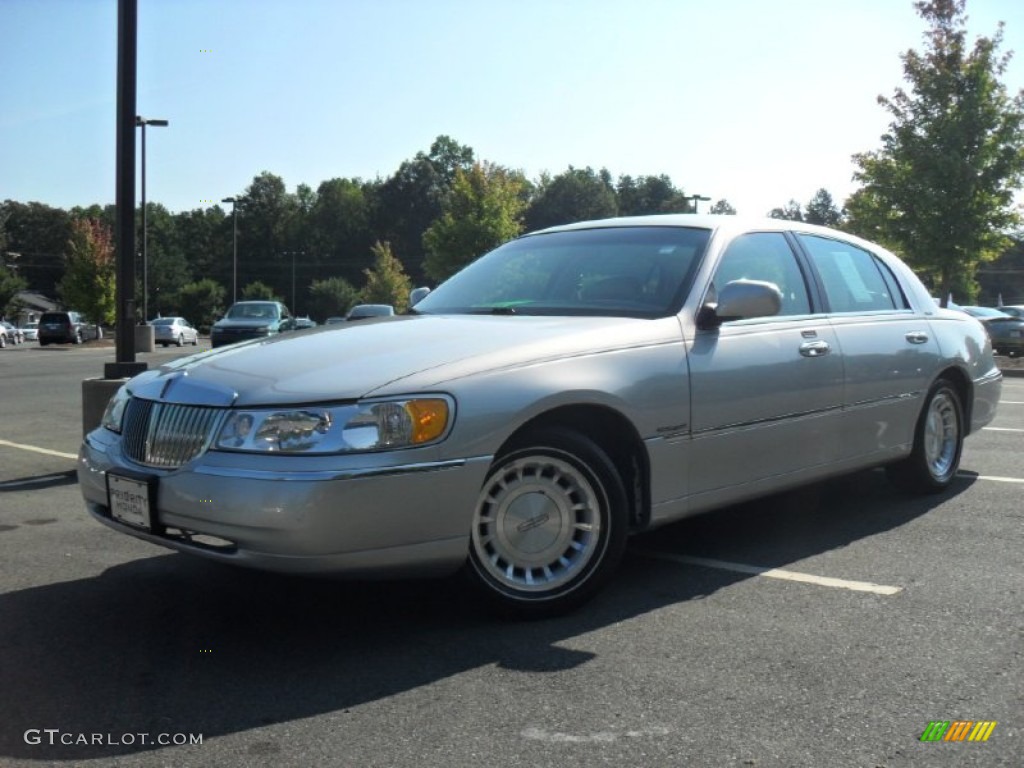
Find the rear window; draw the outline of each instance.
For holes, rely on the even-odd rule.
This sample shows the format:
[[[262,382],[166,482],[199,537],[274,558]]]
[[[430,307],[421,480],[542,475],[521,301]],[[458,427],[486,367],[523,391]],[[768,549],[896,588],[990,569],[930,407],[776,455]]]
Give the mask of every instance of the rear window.
[[[40,324],[53,323],[59,323],[70,324],[68,313],[64,312],[47,312],[42,315],[40,319]]]

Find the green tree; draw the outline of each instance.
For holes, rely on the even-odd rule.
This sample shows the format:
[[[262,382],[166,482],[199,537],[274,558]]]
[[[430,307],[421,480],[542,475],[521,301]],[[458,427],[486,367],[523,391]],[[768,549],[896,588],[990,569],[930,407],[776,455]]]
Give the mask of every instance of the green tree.
[[[804,218],[801,205],[795,200],[791,199],[784,207],[778,208],[774,208],[768,213],[768,217],[778,219],[797,221],[804,221]]]
[[[391,304],[397,313],[404,312],[408,306],[408,300],[411,289],[411,282],[398,258],[393,255],[389,242],[376,242],[371,250],[374,256],[373,266],[363,272],[367,281],[359,294],[360,303]]]
[[[843,219],[842,213],[835,204],[831,195],[825,188],[820,188],[806,205],[804,219],[807,223],[830,227],[839,227]]]
[[[241,295],[241,300],[253,300],[282,301],[281,297],[275,294],[273,288],[259,281],[254,281],[247,284],[242,288]]]
[[[909,50],[901,56],[907,89],[897,88],[891,98],[878,98],[893,118],[878,150],[855,155],[855,179],[864,185],[847,201],[851,231],[880,240],[901,253],[932,285],[933,290],[944,299],[952,292],[962,301],[971,301],[978,291],[974,278],[980,263],[996,258],[1010,243],[1007,233],[1021,218],[1013,206],[1013,195],[1024,177],[1024,91],[1011,98],[998,78],[1005,73],[1010,54],[999,55],[1003,27],[1001,23],[992,37],[980,37],[969,47],[966,38],[965,0],[934,0],[914,3],[918,13],[928,25],[923,52]]]
[[[71,217],[67,211],[36,202],[21,203],[7,199],[2,206],[6,219],[5,226],[7,241],[5,250],[20,253],[18,263],[20,275],[28,282],[30,289],[54,294],[65,270],[65,253],[68,241],[71,236]]]
[[[179,291],[178,298],[181,314],[185,317],[204,333],[208,333],[211,326],[224,315],[226,289],[211,278],[204,278],[198,281],[183,286]]]
[[[423,249],[423,234],[432,223],[443,214],[458,170],[468,171],[475,161],[473,149],[441,134],[432,144],[428,154],[418,153],[413,159],[403,162],[397,171],[383,183],[378,190],[374,229],[376,238],[389,241],[398,253],[402,253],[408,261],[410,271],[419,279],[422,273]]]
[[[522,192],[525,183],[521,175],[493,165],[477,163],[468,171],[456,170],[451,196],[445,212],[423,235],[423,242],[427,255],[424,264],[424,270],[428,276],[440,282],[482,254],[515,237],[522,231],[521,215],[525,207]]]
[[[107,227],[96,219],[79,219],[72,222],[66,258],[66,270],[59,286],[59,292],[65,305],[83,313],[94,322],[110,326],[115,322],[116,306],[116,264],[111,233]]]
[[[15,298],[19,292],[27,289],[27,282],[21,277],[0,264],[0,317],[4,316],[17,310]]]
[[[641,176],[635,179],[627,175],[620,177],[616,186],[616,191],[618,215],[625,216],[644,215],[675,212],[680,213],[688,212],[693,206],[681,190],[677,189],[667,175],[662,174],[658,176]]]
[[[322,280],[316,280],[309,287],[309,298],[310,316],[320,322],[332,316],[344,316],[352,306],[359,302],[359,291],[348,281],[341,277],[333,277]]]
[[[526,229],[530,231],[572,222],[612,217],[618,215],[618,206],[616,194],[607,171],[595,172],[592,168],[576,169],[570,166],[568,170],[552,178],[542,177],[535,196],[525,214]]]
[[[310,266],[317,271],[308,276],[328,274],[344,277],[349,281],[358,281],[369,260],[368,255],[376,239],[371,229],[374,200],[374,184],[357,179],[334,178],[323,182],[319,185],[309,217],[310,230]]]
[[[727,215],[737,215],[737,210],[725,199],[720,199],[711,206],[710,211],[711,214]]]

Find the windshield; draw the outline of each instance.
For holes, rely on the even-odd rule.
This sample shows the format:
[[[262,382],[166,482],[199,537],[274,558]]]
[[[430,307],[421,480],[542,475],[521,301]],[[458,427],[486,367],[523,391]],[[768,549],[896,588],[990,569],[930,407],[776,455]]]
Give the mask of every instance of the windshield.
[[[277,305],[270,303],[248,303],[244,304],[237,304],[232,307],[227,314],[226,317],[230,319],[259,319],[274,320],[278,319],[278,310]]]
[[[677,311],[711,231],[705,229],[678,227],[611,227],[534,235],[515,240],[487,254],[449,279],[415,306],[415,312],[429,314],[495,313],[500,314],[659,317]]]

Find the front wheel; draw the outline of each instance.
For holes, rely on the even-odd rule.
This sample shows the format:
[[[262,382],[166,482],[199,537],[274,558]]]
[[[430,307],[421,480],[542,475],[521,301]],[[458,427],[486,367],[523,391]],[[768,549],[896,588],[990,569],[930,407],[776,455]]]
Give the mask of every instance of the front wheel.
[[[923,410],[916,426],[912,452],[909,457],[900,462],[887,467],[887,473],[891,481],[903,490],[919,493],[937,493],[946,489],[955,477],[959,466],[964,438],[964,423],[963,408],[958,391],[948,379],[939,379],[930,390]]]
[[[624,551],[627,532],[627,501],[621,478],[605,451],[583,436],[565,429],[544,429],[527,434],[496,459],[481,490],[474,511],[467,571],[471,581],[493,608],[523,618],[540,618],[568,612],[590,598],[614,570]]]

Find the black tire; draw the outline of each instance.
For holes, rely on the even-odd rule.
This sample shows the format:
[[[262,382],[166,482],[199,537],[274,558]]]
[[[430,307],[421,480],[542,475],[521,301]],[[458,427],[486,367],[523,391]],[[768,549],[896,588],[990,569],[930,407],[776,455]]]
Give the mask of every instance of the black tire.
[[[474,512],[466,574],[477,592],[493,610],[518,618],[537,619],[569,612],[593,596],[614,571],[624,552],[628,530],[627,498],[621,477],[605,452],[590,440],[568,429],[550,428],[529,432],[496,458],[481,490]]]
[[[942,492],[951,484],[957,473],[961,457],[964,435],[964,414],[959,392],[948,379],[939,379],[930,389],[915,429],[913,448],[909,457],[886,468],[888,476],[895,486],[904,491],[925,494]]]

